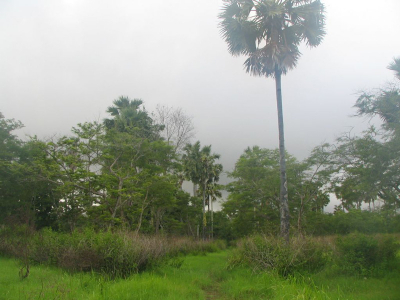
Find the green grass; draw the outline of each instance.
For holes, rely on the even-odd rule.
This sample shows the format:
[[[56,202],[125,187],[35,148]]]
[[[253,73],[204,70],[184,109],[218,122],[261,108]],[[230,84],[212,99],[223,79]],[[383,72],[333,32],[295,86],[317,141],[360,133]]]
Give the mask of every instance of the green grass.
[[[76,274],[72,276],[59,269],[40,266],[31,267],[30,275],[24,279],[20,279],[19,274],[20,265],[17,261],[12,259],[0,258],[0,299],[70,299],[86,299],[93,291],[98,290],[99,286],[96,277],[89,274]]]
[[[129,278],[110,281],[105,280],[100,275],[77,273],[71,275],[59,269],[41,266],[33,266],[28,278],[21,280],[18,275],[19,265],[17,261],[0,257],[0,299],[139,299],[144,300],[149,299],[244,299],[368,299],[400,299],[400,274],[394,272],[379,279],[369,278],[355,278],[347,276],[333,276],[329,270],[308,277],[299,275],[285,279],[271,272],[255,273],[248,268],[240,267],[230,270],[226,268],[228,251],[218,253],[174,259],[169,264],[147,272],[133,275]]]

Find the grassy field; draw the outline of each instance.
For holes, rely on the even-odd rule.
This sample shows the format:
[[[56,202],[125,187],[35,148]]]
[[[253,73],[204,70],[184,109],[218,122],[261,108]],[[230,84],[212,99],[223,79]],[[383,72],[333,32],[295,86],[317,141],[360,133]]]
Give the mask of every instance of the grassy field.
[[[311,276],[296,276],[288,279],[284,279],[273,273],[254,273],[251,269],[241,267],[230,270],[226,268],[228,251],[216,253],[174,259],[169,264],[147,272],[133,275],[129,278],[109,281],[95,274],[81,273],[69,274],[59,269],[42,266],[33,266],[27,279],[19,279],[19,264],[16,260],[0,257],[0,299],[152,299],[290,299],[400,299],[400,273],[387,274],[380,279],[333,276],[328,270]]]

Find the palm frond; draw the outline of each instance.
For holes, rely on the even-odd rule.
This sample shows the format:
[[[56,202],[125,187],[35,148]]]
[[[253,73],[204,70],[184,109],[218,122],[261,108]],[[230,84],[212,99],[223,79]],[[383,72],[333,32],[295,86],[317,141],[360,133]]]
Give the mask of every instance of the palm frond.
[[[393,71],[395,71],[395,75],[400,81],[400,57],[398,58],[394,58],[394,61],[388,66],[388,70],[389,69]]]
[[[296,66],[297,61],[301,54],[298,49],[299,44],[303,41],[310,47],[314,47],[320,44],[325,34],[324,5],[318,0],[226,0],[220,19],[221,34],[227,43],[229,52],[233,55],[248,55],[244,65],[246,72],[258,76],[262,75],[269,76],[274,76],[274,72],[277,70],[284,74]]]
[[[110,114],[112,115],[110,116],[117,116],[119,115],[119,111],[117,107],[111,106],[109,107],[108,107],[106,112]]]

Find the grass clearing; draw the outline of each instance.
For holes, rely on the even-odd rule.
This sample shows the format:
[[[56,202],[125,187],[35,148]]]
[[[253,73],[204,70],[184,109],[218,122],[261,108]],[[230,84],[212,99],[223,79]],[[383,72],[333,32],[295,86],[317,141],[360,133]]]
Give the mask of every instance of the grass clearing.
[[[295,275],[289,278],[285,279],[273,272],[263,272],[255,273],[250,268],[242,267],[227,269],[227,263],[228,251],[203,255],[182,257],[174,259],[164,266],[138,274],[134,274],[127,279],[107,280],[97,274],[83,273],[70,274],[60,269],[44,266],[32,266],[29,277],[22,280],[18,277],[19,264],[16,260],[5,258],[0,258],[0,299],[130,299],[139,299],[143,300],[164,299],[178,300],[183,299],[241,299],[245,300],[260,299],[359,299],[375,300],[388,299],[400,299],[400,276],[397,270],[381,278],[361,278],[334,275],[329,269],[310,276]]]

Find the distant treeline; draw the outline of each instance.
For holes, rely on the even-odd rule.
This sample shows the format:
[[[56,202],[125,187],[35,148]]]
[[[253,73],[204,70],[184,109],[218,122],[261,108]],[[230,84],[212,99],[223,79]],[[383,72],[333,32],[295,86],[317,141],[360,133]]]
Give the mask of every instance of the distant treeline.
[[[107,111],[110,117],[100,122],[89,122],[72,127],[72,135],[42,140],[34,136],[24,142],[15,135],[15,131],[23,126],[21,122],[0,115],[0,224],[28,224],[35,228],[50,228],[56,231],[72,232],[75,228],[91,227],[96,230],[111,229],[124,229],[141,233],[148,233],[234,239],[258,232],[274,234],[279,232],[280,205],[279,196],[280,190],[279,151],[254,146],[247,148],[237,161],[234,170],[227,174],[233,181],[224,187],[218,184],[223,165],[217,163],[219,155],[211,152],[211,146],[201,146],[200,142],[190,143],[194,130],[191,118],[181,110],[158,105],[156,112],[150,113],[144,109],[142,100],[119,97]],[[310,234],[345,234],[355,230],[367,233],[400,231],[399,209],[400,181],[400,90],[396,84],[375,93],[361,93],[355,105],[358,117],[379,117],[382,122],[380,129],[372,126],[358,136],[346,132],[332,144],[324,144],[315,148],[307,159],[301,162],[287,153],[287,170],[291,227],[293,231]],[[333,214],[323,213],[332,192],[340,202]],[[213,212],[213,202],[220,198],[222,189],[228,190],[229,195],[222,205],[222,211]],[[193,196],[181,189],[184,179],[193,182]],[[399,76],[400,60],[396,60],[390,67]]]

